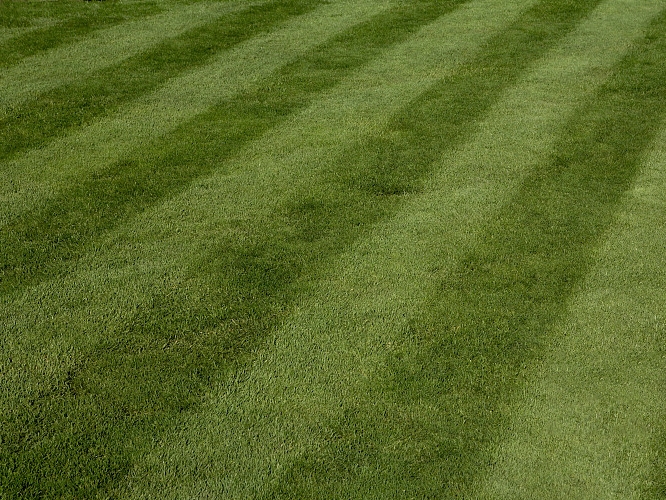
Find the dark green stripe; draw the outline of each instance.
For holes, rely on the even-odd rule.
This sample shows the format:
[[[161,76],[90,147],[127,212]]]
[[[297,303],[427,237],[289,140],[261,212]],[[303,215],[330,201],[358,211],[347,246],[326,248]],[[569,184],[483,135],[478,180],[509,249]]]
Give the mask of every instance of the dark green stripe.
[[[155,294],[150,305],[128,320],[126,328],[82,359],[65,380],[56,381],[38,401],[26,401],[3,423],[0,486],[9,492],[23,491],[26,496],[72,494],[89,497],[99,490],[108,490],[130,466],[133,458],[183,410],[196,403],[211,378],[218,379],[242,362],[287,312],[293,299],[302,291],[296,283],[298,277],[315,270],[360,233],[367,222],[378,219],[386,206],[375,206],[365,192],[360,204],[371,201],[361,215],[347,210],[347,204],[356,194],[328,195],[328,200],[298,200],[286,204],[271,220],[240,222],[236,230],[247,235],[247,239],[218,241],[218,251],[193,265],[191,282],[174,284],[174,295]],[[57,275],[71,259],[76,259],[99,233],[113,227],[122,220],[180,190],[191,180],[209,172],[244,144],[274,126],[390,46],[405,39],[420,26],[455,8],[460,2],[409,2],[354,28],[279,72],[260,90],[225,103],[152,146],[143,158],[121,163],[74,188],[46,210],[32,215],[3,233],[0,250],[6,263],[3,285],[5,292]],[[214,336],[200,335],[214,329]]]
[[[388,358],[386,371],[368,386],[367,402],[351,403],[342,418],[321,431],[329,437],[327,447],[295,463],[270,498],[332,498],[336,485],[347,483],[362,493],[365,487],[386,485],[407,498],[456,498],[464,496],[478,474],[488,468],[491,450],[510,424],[509,408],[513,397],[522,386],[525,366],[540,358],[554,324],[566,311],[566,303],[593,263],[594,251],[612,222],[620,200],[636,177],[645,151],[655,139],[666,113],[666,15],[662,15],[650,28],[644,40],[616,67],[612,78],[563,130],[552,159],[527,178],[513,199],[502,208],[455,271],[442,277],[438,292],[426,302],[401,341],[404,347]],[[426,423],[411,419],[409,408],[438,408],[443,418]],[[390,444],[409,441],[411,453],[390,454]],[[366,469],[366,477],[373,477],[373,485],[354,483],[359,469]],[[539,16],[533,24],[548,29],[552,24]],[[504,42],[503,49],[514,50]],[[547,10],[556,8],[550,1]]]
[[[73,127],[83,126],[104,115],[116,110],[119,106],[151,91],[167,80],[185,71],[205,64],[217,53],[267,31],[289,17],[304,14],[321,4],[323,0],[275,0],[225,15],[210,23],[179,36],[164,41],[151,50],[129,58],[121,63],[106,68],[84,79],[49,91],[17,109],[8,117],[0,121],[0,161],[27,149],[35,147],[54,137],[62,134]]]
[[[146,2],[129,4],[118,2],[96,2],[92,3],[77,1],[39,2],[1,1],[0,6],[1,25],[13,27],[30,26],[34,18],[45,17],[56,18],[53,25],[42,27],[12,38],[0,44],[0,68],[7,67],[18,62],[22,59],[56,47],[81,40],[94,31],[161,12],[157,2]]]

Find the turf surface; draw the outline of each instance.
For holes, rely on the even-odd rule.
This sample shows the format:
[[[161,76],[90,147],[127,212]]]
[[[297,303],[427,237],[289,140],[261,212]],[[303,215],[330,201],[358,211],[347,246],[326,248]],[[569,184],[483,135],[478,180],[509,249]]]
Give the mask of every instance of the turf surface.
[[[666,10],[654,0],[557,0],[164,2],[0,2],[0,173],[0,498],[660,498],[664,495],[663,308],[663,151],[666,114]]]

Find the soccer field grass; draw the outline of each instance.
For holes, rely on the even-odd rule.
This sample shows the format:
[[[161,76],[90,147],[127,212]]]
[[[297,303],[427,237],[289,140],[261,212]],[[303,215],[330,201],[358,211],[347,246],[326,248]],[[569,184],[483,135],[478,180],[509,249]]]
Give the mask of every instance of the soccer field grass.
[[[666,3],[662,0],[173,0],[0,0],[0,498],[245,499],[666,499]]]

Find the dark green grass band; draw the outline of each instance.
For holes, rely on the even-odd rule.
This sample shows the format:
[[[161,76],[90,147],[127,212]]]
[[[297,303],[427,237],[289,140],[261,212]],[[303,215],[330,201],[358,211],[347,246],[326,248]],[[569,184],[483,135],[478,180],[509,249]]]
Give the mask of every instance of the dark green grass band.
[[[157,2],[150,2],[126,4],[119,2],[105,2],[85,3],[80,1],[52,2],[36,2],[2,1],[0,5],[0,19],[5,20],[4,25],[15,26],[29,25],[31,19],[48,16],[56,18],[54,24],[28,31],[0,44],[0,68],[8,67],[27,57],[32,56],[53,48],[80,40],[94,31],[161,12]]]
[[[214,292],[202,302],[193,304],[187,295],[155,296],[150,307],[128,321],[127,329],[94,351],[73,370],[62,384],[44,393],[42,400],[27,402],[3,428],[5,472],[1,480],[6,490],[38,493],[76,491],[83,495],[108,487],[129,468],[134,454],[184,409],[198,402],[200,389],[242,360],[284,315],[299,290],[295,282],[304,272],[312,272],[326,257],[339,251],[357,234],[364,223],[378,218],[375,207],[359,216],[346,210],[344,194],[336,206],[300,200],[286,205],[272,224],[265,224],[257,235],[256,220],[241,229],[251,235],[249,242],[219,241],[219,252],[202,260],[196,271],[195,281],[206,275]],[[357,26],[280,71],[259,90],[223,104],[153,145],[154,154],[122,163],[86,181],[44,211],[32,215],[3,234],[7,258],[19,264],[5,268],[5,292],[57,273],[66,263],[80,255],[96,235],[183,188],[194,178],[208,173],[242,146],[311,102],[318,95],[392,45],[408,38],[417,28],[454,9],[460,2],[410,2]],[[213,327],[225,333],[210,339],[201,339],[199,333]],[[199,141],[190,149],[183,146],[194,135]]]
[[[207,63],[215,54],[269,30],[277,24],[293,16],[301,15],[321,4],[321,0],[274,0],[263,4],[251,6],[238,12],[232,12],[210,23],[163,42],[153,49],[129,58],[119,64],[106,68],[79,82],[72,83],[49,91],[16,110],[13,114],[0,121],[0,161],[27,149],[35,147],[73,127],[82,126],[155,89],[167,80],[185,71]]]
[[[368,386],[367,405],[352,406],[322,434],[332,436],[326,448],[297,460],[270,498],[332,498],[336,484],[353,483],[358,470],[367,468],[379,484],[392,484],[408,498],[457,498],[488,465],[492,448],[510,423],[507,407],[523,383],[522,370],[541,355],[552,327],[565,311],[567,301],[590,268],[594,251],[612,222],[620,200],[636,178],[643,155],[659,131],[666,114],[666,15],[662,15],[650,28],[644,40],[616,67],[612,78],[563,130],[551,162],[528,176],[513,199],[499,211],[483,233],[478,246],[469,252],[455,272],[443,277],[437,294],[431,297],[413,321],[404,343],[419,347],[388,358],[386,373]],[[445,415],[435,428],[427,428],[410,418],[408,409],[416,404],[440,408]],[[418,452],[406,457],[386,452],[390,443],[408,440]]]

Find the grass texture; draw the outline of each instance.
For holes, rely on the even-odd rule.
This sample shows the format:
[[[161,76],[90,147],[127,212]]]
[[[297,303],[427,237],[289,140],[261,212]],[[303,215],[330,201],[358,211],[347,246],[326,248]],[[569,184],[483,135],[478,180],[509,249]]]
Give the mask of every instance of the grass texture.
[[[657,0],[571,0],[363,1],[273,0],[253,2],[20,2],[0,2],[0,84],[0,463],[0,498],[660,498],[664,495],[663,306],[663,151],[666,116],[666,10]]]

